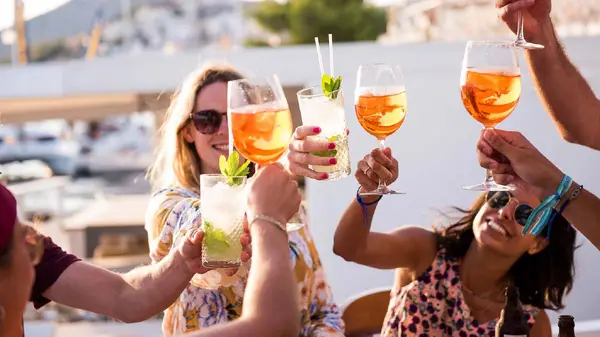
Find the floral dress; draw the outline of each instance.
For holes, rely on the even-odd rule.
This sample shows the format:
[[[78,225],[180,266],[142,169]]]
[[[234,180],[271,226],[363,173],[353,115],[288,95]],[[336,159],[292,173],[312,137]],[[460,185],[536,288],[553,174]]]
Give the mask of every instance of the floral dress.
[[[245,263],[234,276],[229,276],[219,270],[213,270],[201,275],[195,275],[188,286],[179,297],[165,312],[162,328],[164,336],[174,336],[181,333],[187,333],[218,324],[222,324],[240,317],[242,310],[242,301],[246,284],[250,263]],[[289,254],[292,261],[300,295],[301,315],[299,323],[302,327],[300,336],[327,337],[343,337],[344,325],[328,284],[315,245],[306,225],[301,229],[289,234]],[[146,225],[150,240],[150,256],[155,264],[168,254],[170,250],[179,245],[185,237],[186,231],[199,223],[200,217],[199,205],[200,199],[197,193],[184,189],[169,188],[157,192],[151,199],[147,214]],[[305,223],[304,208],[302,208],[302,219]]]
[[[456,336],[463,337],[494,336],[497,318],[486,322],[479,322],[471,315],[470,310],[464,301],[461,282],[459,276],[460,264],[458,260],[445,254],[444,250],[440,250],[431,266],[419,277],[414,281],[399,289],[393,289],[389,306],[381,333],[381,337],[412,336],[424,337],[429,336]],[[532,327],[540,309],[529,305],[523,305],[529,326]]]

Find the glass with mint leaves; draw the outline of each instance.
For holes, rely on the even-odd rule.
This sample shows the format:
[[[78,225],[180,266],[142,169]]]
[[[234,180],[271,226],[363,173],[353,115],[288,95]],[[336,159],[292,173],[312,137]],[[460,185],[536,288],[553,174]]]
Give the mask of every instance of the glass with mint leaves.
[[[200,208],[204,233],[203,246],[202,244],[203,256],[202,263],[205,268],[235,268],[241,265],[242,246],[240,240],[242,234],[246,203],[244,189],[247,182],[250,160],[240,165],[238,153],[234,151],[227,160],[224,156],[220,157],[219,165],[222,174],[204,174],[200,175],[201,193],[201,199]]]
[[[328,177],[326,180],[333,180],[347,177],[351,172],[346,119],[344,107],[344,98],[341,86],[342,76],[334,77],[334,71],[333,60],[332,37],[330,33],[329,40],[330,75],[324,72],[318,38],[315,39],[321,74],[321,85],[300,90],[297,94],[303,125],[317,126],[321,128],[321,134],[309,138],[319,141],[334,143],[336,147],[327,151],[311,153],[314,155],[322,157],[335,158],[335,163],[328,166],[322,166],[312,165],[311,170],[322,173],[327,173]]]

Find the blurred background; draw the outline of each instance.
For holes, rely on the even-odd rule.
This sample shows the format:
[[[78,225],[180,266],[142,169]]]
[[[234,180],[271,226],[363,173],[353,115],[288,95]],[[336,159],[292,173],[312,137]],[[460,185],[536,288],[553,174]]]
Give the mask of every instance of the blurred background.
[[[249,75],[279,74],[297,126],[302,124],[295,93],[301,88],[321,83],[313,37],[327,41],[327,34],[333,33],[336,75],[342,75],[353,165],[378,143],[361,129],[354,115],[351,97],[359,64],[373,62],[397,63],[402,67],[407,81],[408,117],[402,129],[386,141],[400,162],[401,176],[394,186],[408,195],[385,197],[373,225],[382,232],[403,224],[418,224],[429,228],[438,218],[438,210],[453,206],[468,206],[476,194],[461,190],[461,186],[481,181],[484,171],[476,163],[475,142],[480,128],[463,108],[459,95],[459,78],[466,39],[514,39],[496,17],[494,5],[490,0],[291,0],[287,1],[209,0],[0,0],[0,176],[18,196],[21,216],[38,223],[38,228],[67,250],[99,266],[123,272],[150,261],[143,216],[151,192],[143,173],[152,160],[155,134],[173,92],[188,73],[208,60],[226,61]],[[332,182],[305,182],[312,231],[337,300],[341,305],[365,290],[391,286],[392,272],[374,270],[345,262],[331,252],[333,233],[346,204],[355,197],[356,181],[352,177]],[[598,195],[600,191],[596,170],[600,167],[600,154],[562,141],[539,103],[523,62],[523,94],[517,110],[500,127],[519,130],[574,179]],[[593,86],[600,93],[600,0],[553,0],[553,20],[570,56]],[[31,308],[26,315],[26,336],[160,336],[160,318],[128,326],[97,315],[52,304],[37,312]],[[577,255],[577,281],[563,313],[574,315],[578,322],[600,320],[600,293],[595,285],[600,279],[600,254],[583,237]],[[553,324],[558,314],[550,313]]]

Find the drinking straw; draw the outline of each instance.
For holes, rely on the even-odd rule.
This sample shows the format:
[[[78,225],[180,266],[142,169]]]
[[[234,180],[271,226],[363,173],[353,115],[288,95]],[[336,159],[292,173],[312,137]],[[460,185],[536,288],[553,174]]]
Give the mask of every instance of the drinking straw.
[[[331,77],[334,77],[334,70],[333,53],[332,38],[332,34],[330,34],[328,35],[329,39],[329,57],[330,67]]]
[[[319,64],[321,75],[322,77],[324,73],[323,61],[322,60],[322,55],[320,50],[319,41],[318,37],[315,37],[315,42],[317,53]]]

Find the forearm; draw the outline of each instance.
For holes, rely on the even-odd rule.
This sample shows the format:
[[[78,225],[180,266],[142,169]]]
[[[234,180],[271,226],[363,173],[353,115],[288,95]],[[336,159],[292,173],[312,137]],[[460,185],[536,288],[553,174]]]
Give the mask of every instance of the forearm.
[[[354,198],[342,216],[334,235],[334,245],[333,250],[336,255],[340,256],[346,260],[352,261],[357,253],[359,253],[361,248],[364,248],[367,243],[367,238],[369,234],[372,220],[378,203],[368,206],[363,206]],[[377,200],[378,196],[366,196],[362,198],[367,204]]]
[[[600,199],[586,189],[583,188],[579,196],[571,201],[564,210],[562,215],[576,228],[600,251],[600,226],[598,222],[600,218]]]
[[[156,264],[142,267],[133,270],[126,274],[122,275],[124,282],[117,298],[114,302],[115,306],[114,312],[115,318],[127,322],[135,322],[144,320],[164,310],[170,306],[185,289],[193,275],[187,267],[177,249],[173,249],[170,254]]]
[[[600,251],[600,225],[597,223],[600,218],[600,199],[592,193],[585,189],[582,189],[577,197],[569,201],[568,205],[564,208],[562,215],[568,222],[578,230]],[[539,197],[542,201],[550,195],[555,193],[563,177],[563,173],[559,171],[543,181],[547,184],[544,186],[540,186],[543,191]],[[565,194],[565,198],[571,197],[573,191],[580,186],[577,182],[573,182],[569,189]]]
[[[288,252],[288,243],[287,236],[272,224],[257,219],[250,227],[253,250],[252,265],[244,297],[244,307],[242,318],[256,321],[257,325],[265,318],[269,323],[270,336],[296,336],[300,328],[298,294],[291,263]]]
[[[531,37],[532,41],[546,46],[543,50],[534,50],[526,52],[526,57],[531,71],[531,75],[541,100],[556,124],[561,135],[565,140],[594,148],[600,150],[600,131],[598,126],[600,122],[600,102],[587,82],[568,58],[559,42],[551,20],[549,19],[540,25],[539,31]]]

